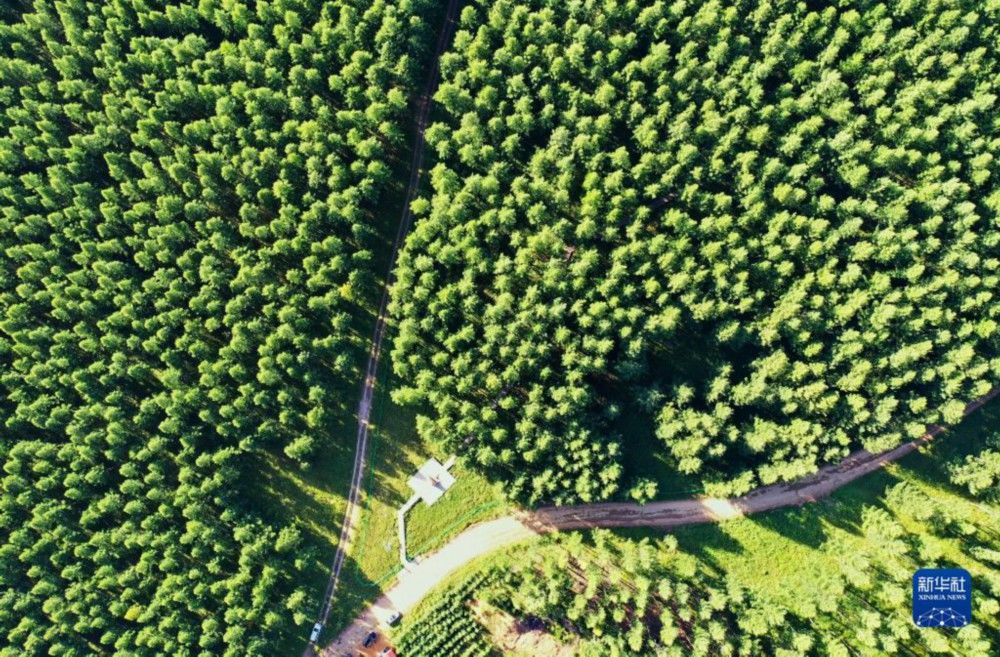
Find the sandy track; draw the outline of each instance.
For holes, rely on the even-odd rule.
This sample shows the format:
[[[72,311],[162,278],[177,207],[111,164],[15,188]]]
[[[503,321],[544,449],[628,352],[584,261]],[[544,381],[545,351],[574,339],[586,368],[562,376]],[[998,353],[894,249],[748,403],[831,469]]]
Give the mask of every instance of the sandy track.
[[[431,100],[439,80],[439,59],[452,39],[459,0],[450,0],[446,10],[444,21],[439,33],[431,70],[416,104],[414,145],[410,165],[410,175],[398,227],[391,254],[389,268],[374,329],[358,407],[356,443],[352,474],[343,524],[321,608],[316,619],[317,623],[326,624],[343,566],[354,539],[360,508],[359,503],[367,458],[370,417],[383,341],[387,326],[389,290],[394,280],[394,270],[399,251],[412,225],[411,203],[416,197],[422,177],[425,148],[425,132],[429,118]],[[309,643],[302,657],[309,657],[314,654],[313,646]]]
[[[479,556],[537,536],[539,532],[512,515],[474,525],[463,531],[438,551],[408,569],[401,572],[395,584],[381,596],[329,645],[320,653],[324,657],[338,657],[357,647],[367,634],[374,629],[385,629],[382,622],[394,609],[406,613],[428,594],[434,586],[456,570]]]
[[[815,474],[790,482],[761,487],[744,496],[728,499],[704,497],[647,503],[613,503],[541,508],[532,512],[524,512],[473,525],[462,532],[438,551],[424,558],[415,566],[400,573],[395,584],[380,597],[348,627],[322,653],[323,657],[337,657],[356,647],[370,630],[384,630],[383,620],[393,611],[408,612],[450,574],[478,557],[549,532],[592,528],[647,527],[667,529],[687,525],[715,522],[780,508],[803,505],[824,498],[839,488],[913,452],[942,432],[943,428],[935,425],[920,438],[876,455],[861,449],[839,463],[821,468]],[[968,405],[965,412],[969,414],[1000,394],[998,387],[983,398]]]

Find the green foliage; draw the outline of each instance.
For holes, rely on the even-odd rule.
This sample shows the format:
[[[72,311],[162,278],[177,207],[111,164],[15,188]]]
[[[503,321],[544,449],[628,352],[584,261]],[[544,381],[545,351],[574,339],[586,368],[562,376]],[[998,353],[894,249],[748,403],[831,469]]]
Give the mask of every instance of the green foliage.
[[[431,606],[419,612],[415,618],[407,618],[403,629],[394,642],[400,654],[410,657],[437,657],[441,655],[453,655],[457,657],[495,657],[497,652],[491,645],[484,629],[475,622],[468,609],[472,594],[480,587],[486,585],[497,576],[491,571],[487,570],[472,574],[439,595]]]
[[[489,600],[526,624],[543,628],[565,644],[578,643],[581,657],[656,655],[678,657],[721,655],[827,656],[831,657],[947,654],[985,656],[994,654],[1000,635],[995,611],[1000,610],[1000,583],[995,567],[1000,539],[995,529],[995,506],[974,517],[959,512],[951,496],[908,480],[891,485],[869,503],[851,504],[848,512],[858,523],[810,546],[810,557],[826,564],[822,571],[797,578],[766,571],[753,572],[750,583],[714,558],[734,550],[734,544],[714,553],[699,539],[697,553],[680,548],[677,537],[630,539],[604,531],[564,534],[514,554],[478,574],[483,582],[472,589],[463,583],[459,598],[449,593],[428,603],[435,610],[446,608],[450,624],[468,623],[467,599]],[[971,569],[975,583],[976,623],[956,632],[916,629],[910,620],[909,598],[912,573],[919,567],[955,567]],[[754,546],[755,554],[732,552],[727,559],[760,564],[793,557],[766,543]],[[407,629],[407,641],[413,646],[428,638],[430,616],[420,616]],[[762,527],[778,527],[783,521],[773,516],[761,519]],[[789,511],[785,529],[792,530],[799,518]],[[475,654],[458,647],[449,653],[459,657]],[[751,530],[756,519],[736,521]],[[828,508],[816,511],[818,517],[831,514]],[[780,596],[767,590],[781,587]],[[789,564],[793,572],[804,564]]]
[[[640,478],[629,491],[629,495],[632,499],[641,504],[655,499],[658,487],[655,481],[647,478]]]
[[[335,417],[354,402],[336,395],[361,354],[352,347],[347,324],[372,285],[372,214],[389,172],[386,162],[404,145],[401,123],[431,28],[418,19],[423,0],[128,1],[8,2],[0,12],[0,394],[0,464],[0,656],[273,655],[277,644],[316,610],[301,581],[309,556],[294,520],[276,522],[247,497],[264,450],[307,463],[316,449],[328,446]]]
[[[798,477],[861,446],[877,451],[922,433],[927,423],[957,422],[966,403],[990,391],[1000,373],[998,182],[1000,64],[996,47],[1000,5],[972,0],[861,0],[843,3],[749,0],[676,2],[480,0],[465,8],[453,50],[442,59],[441,120],[426,132],[439,161],[432,171],[433,194],[412,206],[420,217],[402,255],[393,306],[400,333],[392,355],[405,384],[396,399],[421,405],[420,433],[466,454],[521,502],[594,501],[626,491],[621,456],[629,441],[615,432],[621,394],[630,394],[655,417],[659,437],[679,472],[698,475],[714,494],[739,493],[759,484]]]
[[[1000,452],[993,450],[985,450],[981,454],[968,456],[964,462],[955,465],[952,469],[952,480],[955,484],[966,487],[971,494],[1000,500]]]
[[[1000,501],[1000,431],[994,431],[993,435],[986,440],[984,449],[978,453],[966,455],[964,460],[957,460],[950,465],[950,478],[953,484],[964,487],[974,496],[981,497],[995,501]]]
[[[807,654],[795,651],[797,646],[811,647],[816,640],[809,636],[807,620],[792,618],[785,609],[759,604],[750,593],[731,583],[707,581],[696,572],[694,561],[677,551],[676,540],[670,537],[656,543],[619,541],[610,534],[598,530],[589,544],[578,534],[562,539],[555,548],[537,552],[533,559],[516,564],[504,582],[512,591],[509,598],[512,612],[547,618],[552,626],[585,639],[580,655],[642,655],[660,650],[667,655],[760,654]]]

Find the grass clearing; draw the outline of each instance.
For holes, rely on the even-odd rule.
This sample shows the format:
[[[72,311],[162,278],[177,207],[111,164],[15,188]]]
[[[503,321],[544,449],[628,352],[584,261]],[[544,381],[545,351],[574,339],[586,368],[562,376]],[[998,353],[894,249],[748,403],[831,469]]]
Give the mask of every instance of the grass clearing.
[[[311,614],[318,610],[328,580],[330,564],[338,542],[340,525],[346,506],[346,491],[350,476],[350,456],[341,454],[339,448],[324,451],[311,468],[303,469],[281,457],[269,454],[258,462],[253,475],[258,478],[257,501],[267,515],[281,517],[284,523],[295,517],[303,529],[304,553],[308,560],[303,582],[315,607],[309,607],[310,617],[308,622],[279,646],[279,655],[295,655],[303,649],[313,619]]]
[[[345,567],[329,622],[331,630],[345,625],[388,585],[401,568],[396,517],[397,510],[413,494],[406,482],[430,456],[443,461],[449,456],[426,442],[417,434],[414,409],[395,405],[390,394],[393,379],[390,364],[387,358],[382,364],[385,374],[379,378],[370,437],[369,466],[362,503],[362,517],[356,541]],[[452,469],[457,479],[456,483],[432,508],[420,503],[407,515],[409,558],[433,551],[469,525],[502,515],[510,509],[495,485],[458,462]]]
[[[986,588],[986,577],[997,577],[996,570],[968,555],[969,545],[1000,534],[1000,505],[975,501],[947,480],[947,463],[976,451],[989,435],[1000,432],[1000,398],[984,407],[922,450],[846,486],[822,501],[715,524],[686,527],[673,531],[685,559],[691,559],[697,571],[711,579],[730,577],[767,603],[788,608],[803,618],[812,618],[816,627],[831,637],[845,638],[855,629],[845,628],[835,615],[816,611],[824,597],[828,604],[831,592],[839,594],[840,555],[879,549],[862,533],[862,510],[867,507],[886,509],[909,533],[903,539],[913,545],[927,544],[940,553],[935,562],[943,566],[952,564],[969,569],[975,586]],[[970,537],[954,530],[930,532],[910,515],[896,512],[887,490],[902,482],[931,497],[935,503],[987,532]],[[489,555],[461,569],[439,585],[404,622],[402,632],[418,633],[421,617],[438,608],[474,571],[517,559],[526,546],[520,545],[500,553]],[[1000,636],[1000,619],[976,615],[975,624],[988,635]],[[898,558],[898,566],[908,572],[930,565],[910,552]],[[619,536],[632,539],[664,537],[661,530],[616,530]],[[929,655],[924,646],[911,646],[907,654]],[[837,551],[829,548],[834,543],[841,545]],[[457,607],[448,613],[459,614]]]
[[[1000,527],[1000,508],[971,500],[947,480],[946,464],[958,456],[972,453],[988,432],[1000,431],[1000,403],[999,399],[967,418],[962,424],[938,438],[928,447],[838,490],[827,499],[800,507],[780,510],[714,525],[686,527],[674,532],[683,550],[698,557],[700,566],[717,574],[726,573],[757,593],[797,610],[816,601],[809,596],[836,566],[836,559],[822,548],[825,542],[838,540],[859,545],[865,540],[860,530],[862,508],[867,505],[886,508],[885,493],[892,485],[905,481],[945,504],[959,516]],[[967,567],[974,577],[982,574],[982,566],[963,555],[960,539],[950,537],[933,541],[942,550],[942,559]],[[915,532],[921,529],[911,518],[896,516],[907,530]]]
[[[303,553],[309,555],[309,562],[303,586],[308,590],[313,614],[322,603],[346,510],[348,492],[352,474],[357,426],[357,410],[363,376],[371,345],[371,339],[388,272],[409,176],[410,149],[413,139],[412,127],[407,126],[407,147],[396,154],[392,164],[393,175],[372,217],[372,284],[354,304],[350,326],[350,343],[353,351],[352,376],[339,387],[338,397],[342,400],[335,412],[335,424],[330,427],[324,442],[317,445],[310,465],[304,469],[281,454],[270,453],[255,458],[255,463],[244,470],[254,479],[248,482],[249,502],[270,517],[285,523],[297,518],[304,529]],[[304,646],[313,622],[311,618],[280,647],[279,654],[297,655]],[[402,418],[385,429],[390,436],[413,418]],[[388,337],[383,349],[382,373],[386,371]],[[384,442],[395,443],[395,437],[388,437]],[[350,568],[350,559],[344,569]]]

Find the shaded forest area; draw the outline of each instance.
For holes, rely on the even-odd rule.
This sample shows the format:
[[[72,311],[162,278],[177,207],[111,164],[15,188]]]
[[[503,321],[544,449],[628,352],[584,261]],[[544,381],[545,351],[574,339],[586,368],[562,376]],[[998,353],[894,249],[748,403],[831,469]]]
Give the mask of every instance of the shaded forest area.
[[[628,473],[623,453],[651,445],[622,429],[641,413],[679,481],[695,481],[713,495],[738,495],[762,484],[799,477],[860,447],[879,451],[921,434],[929,423],[956,423],[966,403],[988,393],[1000,379],[998,174],[1000,65],[997,48],[1000,3],[974,0],[807,2],[788,0],[641,2],[630,1],[480,0],[465,7],[453,51],[443,58],[439,121],[426,134],[439,159],[431,175],[433,191],[415,204],[419,219],[402,256],[393,307],[400,326],[392,357],[404,382],[395,397],[420,409],[419,432],[467,456],[522,503],[595,501],[628,494],[640,502],[678,484]]]
[[[130,1],[48,1],[4,3],[0,11],[0,369],[0,487],[0,655],[269,656],[294,634],[300,642],[318,601],[309,598],[308,553],[294,508],[277,519],[253,497],[261,462],[305,465],[335,440],[331,429],[352,412],[359,348],[351,324],[375,285],[373,213],[390,177],[389,159],[405,148],[409,102],[435,29],[420,17],[430,3],[419,0]]]

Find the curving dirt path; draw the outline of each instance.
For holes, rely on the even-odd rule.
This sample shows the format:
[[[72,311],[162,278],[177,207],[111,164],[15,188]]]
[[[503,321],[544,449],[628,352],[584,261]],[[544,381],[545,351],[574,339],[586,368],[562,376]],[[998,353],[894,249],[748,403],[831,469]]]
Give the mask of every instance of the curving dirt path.
[[[346,511],[322,606],[315,621],[322,625],[326,623],[345,560],[354,538],[356,524],[360,511],[359,504],[367,454],[370,418],[380,356],[387,325],[389,290],[394,280],[395,265],[399,251],[412,223],[411,203],[416,197],[422,176],[425,147],[425,131],[429,118],[432,97],[437,87],[439,76],[439,60],[446,47],[450,44],[459,4],[458,0],[450,0],[432,59],[431,71],[416,103],[414,143],[410,165],[410,175],[398,227],[389,262],[389,269],[383,290],[362,386],[357,415],[356,447]],[[313,644],[309,643],[302,657],[314,655]]]
[[[356,647],[371,630],[385,630],[384,621],[393,611],[407,613],[449,575],[476,558],[510,545],[550,532],[591,528],[650,527],[666,529],[687,525],[714,522],[785,507],[798,506],[824,498],[839,488],[917,450],[943,431],[943,427],[933,426],[920,438],[876,455],[861,449],[839,463],[820,468],[816,473],[795,481],[761,487],[744,496],[728,499],[703,497],[680,500],[653,502],[642,505],[631,503],[606,503],[576,506],[546,507],[477,524],[467,528],[438,551],[420,560],[415,566],[401,572],[395,584],[374,602],[321,653],[323,657],[337,657]],[[1000,394],[1000,388],[996,388],[991,393],[967,406],[964,414],[970,414]]]

